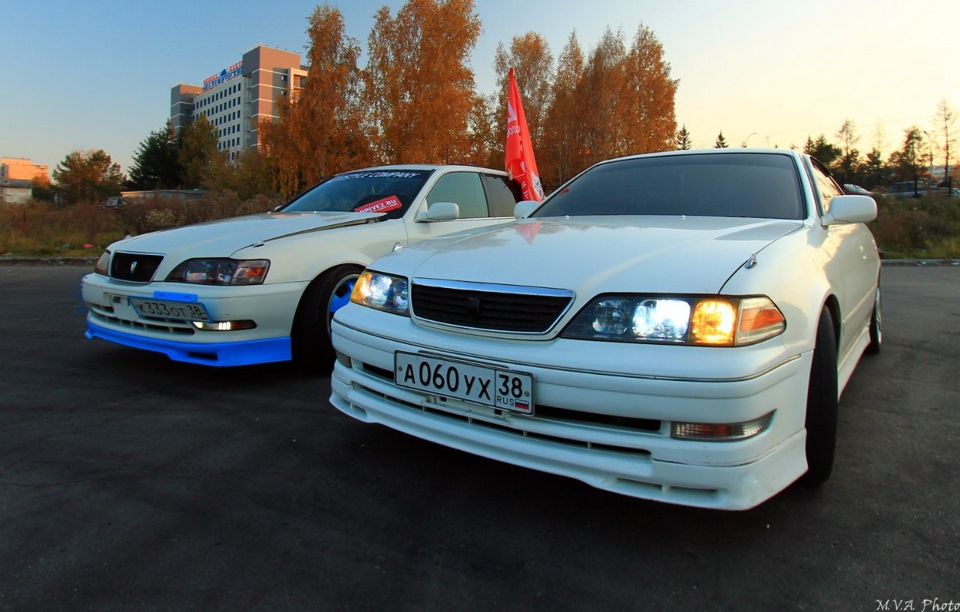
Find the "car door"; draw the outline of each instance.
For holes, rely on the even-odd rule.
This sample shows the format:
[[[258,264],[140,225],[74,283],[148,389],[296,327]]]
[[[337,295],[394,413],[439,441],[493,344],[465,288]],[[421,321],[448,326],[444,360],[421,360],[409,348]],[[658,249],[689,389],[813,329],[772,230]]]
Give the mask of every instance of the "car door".
[[[872,312],[879,265],[875,244],[871,233],[862,223],[832,225],[826,228],[828,235],[823,247],[828,253],[832,253],[827,272],[833,285],[838,288],[838,297],[841,302],[843,329],[855,331],[861,329],[866,325]],[[814,161],[811,165],[811,170],[823,213],[829,213],[832,198],[843,195],[842,189],[820,165]],[[843,333],[839,349],[841,357],[845,355],[856,338],[856,333]]]

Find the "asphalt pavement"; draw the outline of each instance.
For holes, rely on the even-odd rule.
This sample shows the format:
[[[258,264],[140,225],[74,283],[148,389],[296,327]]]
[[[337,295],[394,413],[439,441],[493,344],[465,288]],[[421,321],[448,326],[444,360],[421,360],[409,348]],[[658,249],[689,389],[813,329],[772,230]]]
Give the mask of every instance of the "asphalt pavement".
[[[329,378],[299,374],[286,364],[220,370],[171,362],[167,357],[86,339],[78,284],[85,267],[0,265],[0,610],[715,610],[960,610],[960,265],[916,265],[884,267],[884,350],[864,358],[841,400],[837,461],[832,479],[819,489],[794,487],[749,512],[715,512],[647,502],[595,490],[582,483],[478,458],[349,419],[328,406]]]

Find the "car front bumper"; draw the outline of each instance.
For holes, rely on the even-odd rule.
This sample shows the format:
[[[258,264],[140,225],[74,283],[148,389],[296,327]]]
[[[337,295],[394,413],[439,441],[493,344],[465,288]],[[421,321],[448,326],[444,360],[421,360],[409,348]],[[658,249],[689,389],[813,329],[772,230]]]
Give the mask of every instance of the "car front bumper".
[[[132,284],[118,282],[98,274],[89,274],[82,279],[82,298],[88,311],[86,337],[102,339],[130,347],[162,353],[176,361],[224,367],[291,360],[290,331],[299,300],[307,283],[289,283],[243,287],[221,287],[167,283]],[[212,322],[233,321],[253,321],[255,328],[232,331],[200,330],[189,320],[142,316],[131,306],[130,299],[157,299],[171,295],[187,296],[204,307]]]
[[[546,341],[495,341],[423,328],[401,318],[367,309],[349,307],[337,312],[333,340],[339,357],[331,377],[331,403],[342,412],[364,422],[379,423],[420,438],[504,462],[578,479],[595,487],[635,497],[685,505],[735,510],[752,508],[784,489],[806,471],[804,417],[811,353],[779,358],[766,365],[777,346],[709,349],[560,340]],[[531,416],[435,396],[395,385],[393,378],[395,351],[417,352],[483,364],[494,364],[533,375],[536,408]],[[757,435],[733,442],[678,439],[671,435],[673,423],[740,423],[772,413],[769,428]],[[741,376],[716,377],[718,367],[728,373],[741,368]],[[616,362],[637,364],[624,371],[610,368]],[[720,364],[714,370],[704,364],[705,356]],[[664,376],[664,368],[675,367],[675,376]]]

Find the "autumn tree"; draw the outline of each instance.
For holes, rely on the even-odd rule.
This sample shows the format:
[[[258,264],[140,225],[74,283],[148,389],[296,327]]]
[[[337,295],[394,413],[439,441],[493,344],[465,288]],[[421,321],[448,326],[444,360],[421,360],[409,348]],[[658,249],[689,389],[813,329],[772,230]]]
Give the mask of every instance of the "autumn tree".
[[[950,149],[955,140],[955,127],[957,116],[956,112],[949,104],[945,97],[938,104],[935,119],[935,125],[937,130],[943,138],[941,148],[944,153],[944,165],[945,171],[949,171],[950,163]],[[949,185],[949,177],[945,176],[944,179]]]
[[[729,146],[723,134],[722,129],[719,133],[715,142],[714,148],[723,149],[728,148]]]
[[[916,126],[912,126],[904,131],[904,141],[901,149],[891,154],[888,163],[898,180],[915,180],[919,173],[921,165],[923,138],[922,131]]]
[[[141,143],[134,155],[129,171],[128,187],[135,190],[143,190],[176,188],[179,184],[180,167],[177,157],[177,140],[176,131],[169,119],[164,128],[153,132]]]
[[[179,187],[189,189],[205,188],[213,162],[223,155],[218,149],[218,137],[216,128],[210,123],[205,115],[201,114],[198,118],[182,127],[177,137],[176,153],[179,170]]]
[[[316,7],[308,19],[309,53],[310,70],[304,86],[295,100],[288,95],[278,99],[278,121],[260,124],[262,145],[274,170],[277,190],[286,198],[327,177],[344,170],[371,164],[372,158],[361,99],[362,73],[357,65],[362,51],[357,40],[346,35],[343,17],[339,9],[325,5]]]
[[[124,179],[119,165],[113,161],[103,150],[91,150],[87,151],[75,151],[68,154],[53,171],[53,179],[57,185],[56,189],[66,204],[73,204],[83,201],[98,201],[119,193]]]
[[[505,136],[498,128],[499,123],[496,116],[497,105],[495,96],[485,96],[477,94],[474,98],[468,120],[468,133],[469,151],[465,162],[472,165],[500,168],[505,166],[504,153],[504,140]]]
[[[692,147],[691,137],[689,132],[684,124],[677,133],[676,138],[676,150],[690,150]]]
[[[620,113],[623,106],[622,91],[625,87],[624,64],[626,57],[626,47],[621,32],[615,33],[608,27],[585,63],[583,74],[577,85],[576,96],[578,103],[578,120],[582,129],[581,140],[584,148],[583,165],[577,171],[598,161],[618,155],[622,151],[624,139],[624,122]]]
[[[856,132],[856,128],[854,122],[848,118],[844,122],[837,132],[836,136],[841,144],[842,155],[847,156],[860,139]]]
[[[467,127],[475,101],[473,72],[468,67],[469,56],[480,34],[481,24],[472,0],[408,0],[392,18],[389,7],[384,6],[375,14],[375,23],[368,42],[368,64],[364,75],[365,97],[372,122],[374,151],[379,161],[400,163],[421,162],[447,163],[462,161],[469,157],[470,145]]]
[[[547,191],[552,187],[557,187],[586,166],[584,161],[587,151],[583,143],[581,119],[582,113],[577,95],[577,87],[583,76],[585,68],[585,57],[574,32],[570,34],[567,43],[559,55],[554,79],[550,106],[548,107],[542,140],[538,144],[537,156],[543,182]]]
[[[671,78],[671,67],[664,59],[663,47],[651,29],[641,24],[638,29],[624,61],[622,96],[624,135],[622,146],[615,154],[642,153],[669,150],[673,148],[677,128],[675,116],[675,97],[678,81]]]
[[[835,170],[839,176],[840,182],[853,182],[858,175],[862,172],[863,163],[860,159],[860,155],[859,151],[855,146],[860,139],[856,132],[856,128],[854,122],[847,118],[835,135],[841,143],[841,155],[835,166]]]
[[[546,116],[551,103],[553,75],[553,56],[545,39],[539,34],[529,32],[512,38],[509,51],[499,42],[495,54],[494,67],[499,90],[497,113],[497,128],[505,139],[507,116],[508,73],[510,68],[514,68],[515,77],[535,152],[543,141],[543,135],[546,123]],[[497,167],[504,166],[502,161]]]
[[[208,177],[204,185],[209,189],[219,191],[230,191],[235,193],[240,200],[249,200],[259,195],[274,195],[275,191],[272,168],[265,157],[255,148],[247,148],[234,160],[230,161],[224,156],[217,157],[211,165]]]

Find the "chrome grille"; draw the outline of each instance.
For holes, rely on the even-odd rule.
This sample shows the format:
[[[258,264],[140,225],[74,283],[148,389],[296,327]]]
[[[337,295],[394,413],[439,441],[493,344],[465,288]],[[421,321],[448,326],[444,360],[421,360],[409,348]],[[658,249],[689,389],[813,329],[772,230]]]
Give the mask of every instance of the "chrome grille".
[[[481,284],[451,281],[417,280],[411,286],[411,308],[416,317],[430,321],[455,326],[486,330],[533,334],[545,333],[554,325],[572,303],[573,292],[544,288]]]
[[[139,282],[150,282],[163,259],[162,255],[151,255],[132,253],[116,252],[113,257],[110,272],[110,277],[120,280]]]

